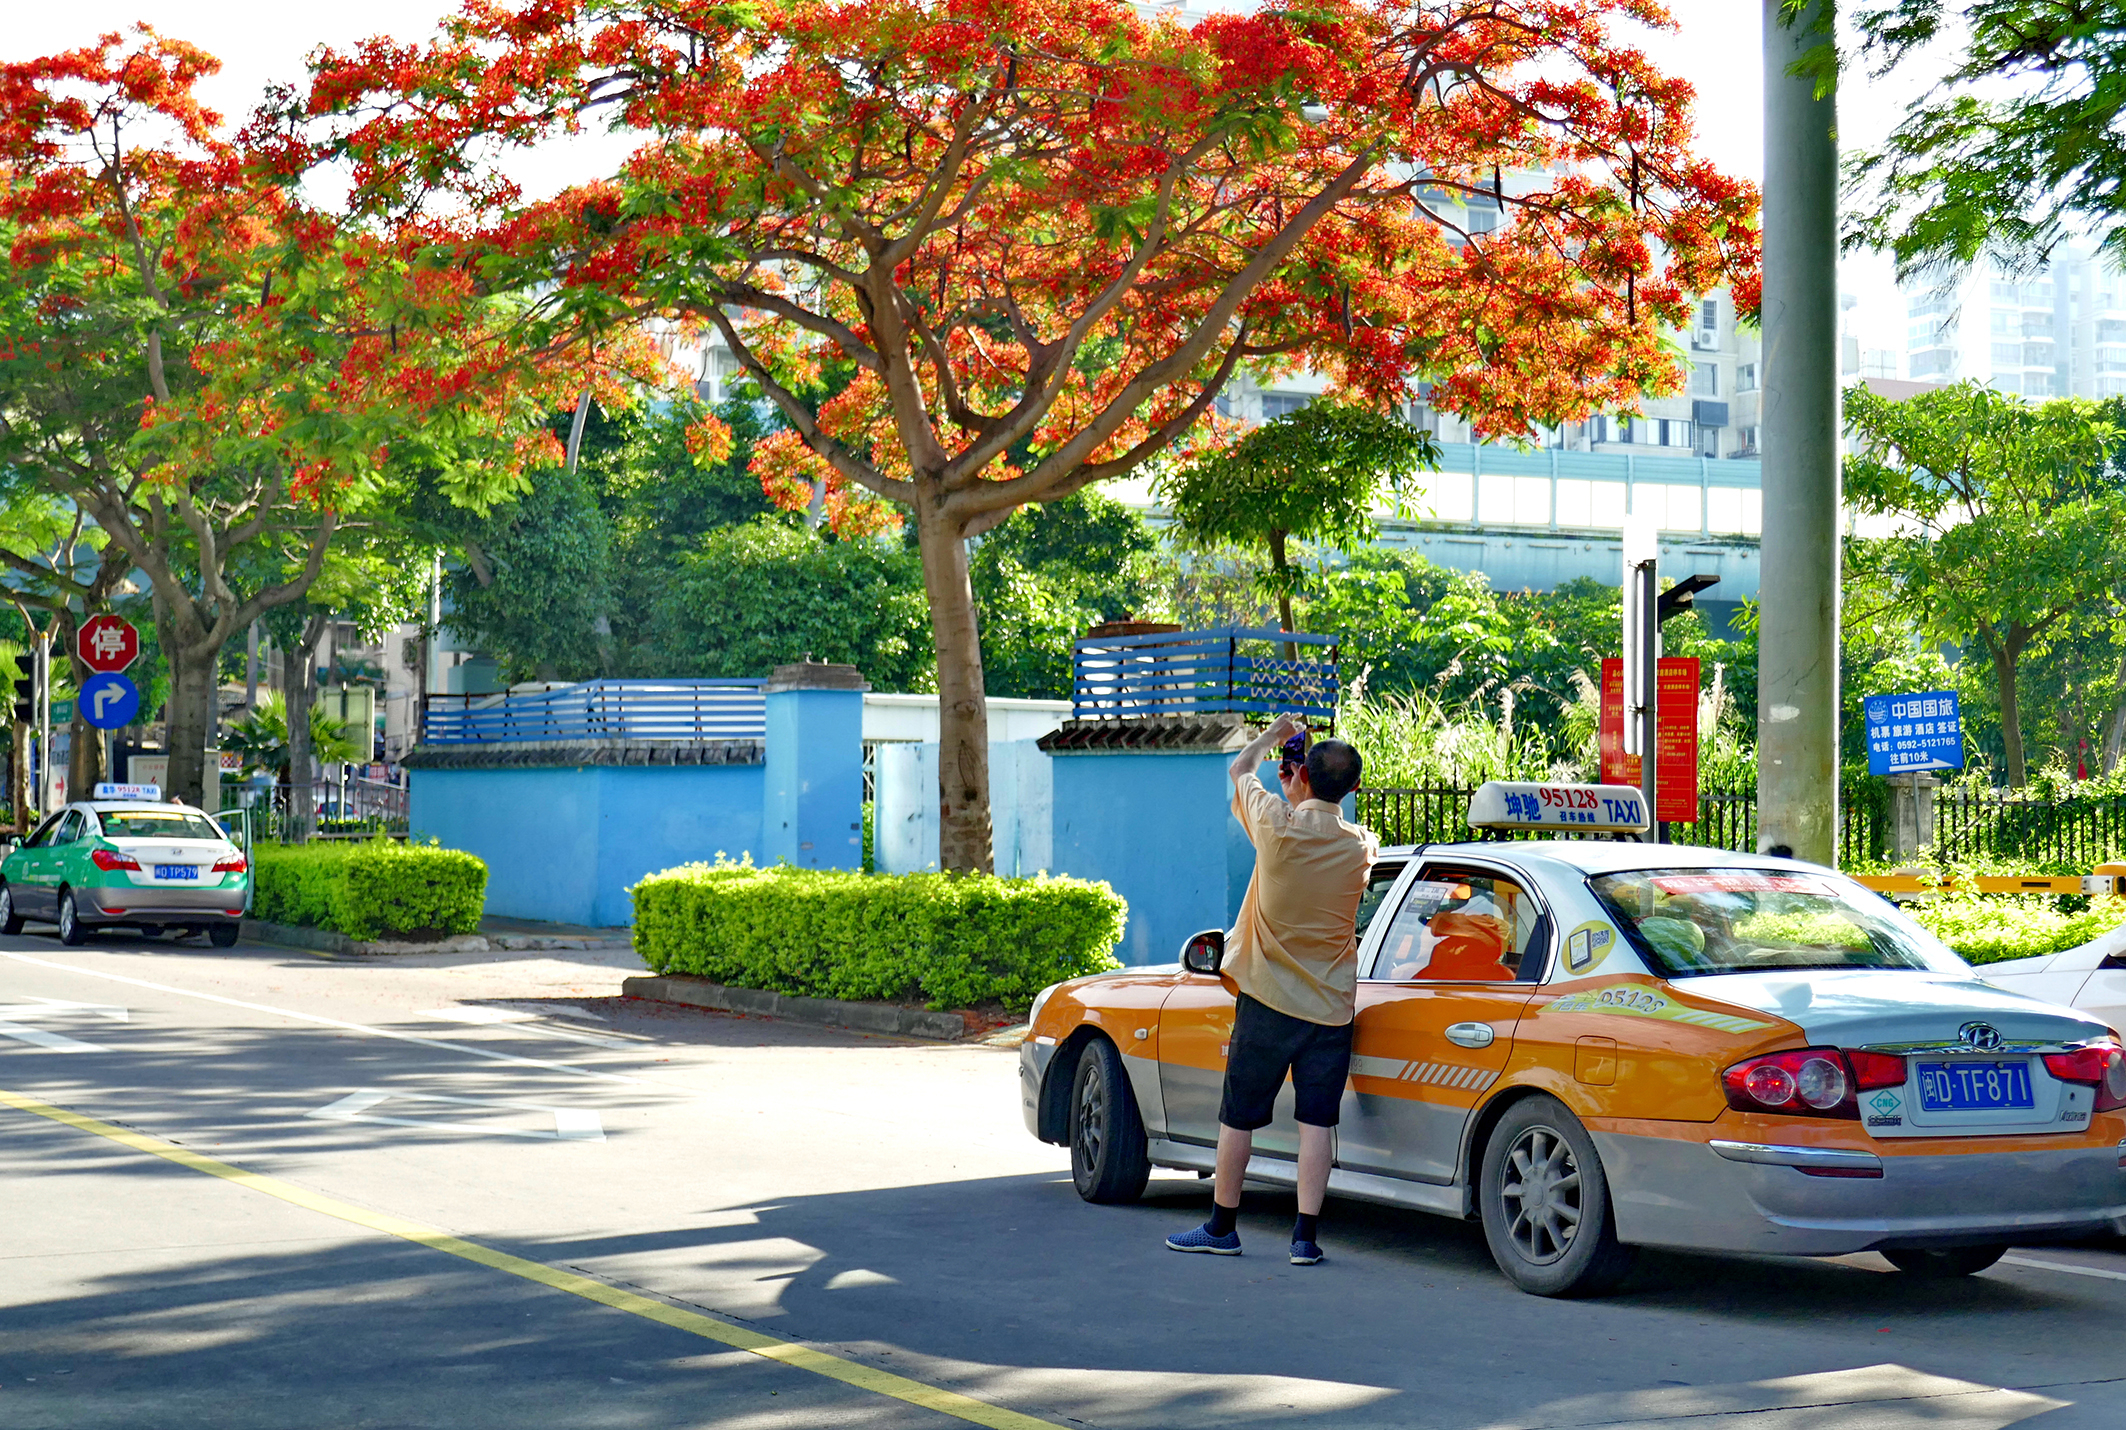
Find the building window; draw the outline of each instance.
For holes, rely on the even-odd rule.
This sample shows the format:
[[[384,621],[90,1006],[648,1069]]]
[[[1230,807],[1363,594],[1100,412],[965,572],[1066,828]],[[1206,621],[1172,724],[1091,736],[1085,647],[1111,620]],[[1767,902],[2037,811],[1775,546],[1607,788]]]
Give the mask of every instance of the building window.
[[[1707,457],[1717,457],[1719,453],[1719,429],[1710,427],[1700,428],[1698,451],[1700,455]]]
[[[1718,306],[1716,299],[1704,299],[1699,305],[1697,320],[1692,333],[1691,345],[1694,350],[1705,351],[1716,351],[1719,345]]]
[[[1277,392],[1264,392],[1261,397],[1262,420],[1269,421],[1296,412],[1313,400],[1313,394]]]
[[[1740,440],[1741,444],[1737,450],[1737,455],[1755,455],[1758,451],[1758,428],[1754,426],[1747,426],[1740,429]]]
[[[1738,365],[1735,381],[1735,390],[1739,393],[1757,391],[1757,366],[1753,363]]]
[[[1716,398],[1720,396],[1719,379],[1719,368],[1717,364],[1706,364],[1693,368],[1689,391],[1692,396],[1699,397]]]
[[[1991,347],[1991,359],[1995,368],[2019,368],[2022,364],[2022,345],[2018,343],[1993,343]]]
[[[1653,424],[1656,430],[1652,435],[1654,442],[1662,447],[1690,449],[1695,445],[1695,424],[1687,420],[1675,419],[1660,419]]]

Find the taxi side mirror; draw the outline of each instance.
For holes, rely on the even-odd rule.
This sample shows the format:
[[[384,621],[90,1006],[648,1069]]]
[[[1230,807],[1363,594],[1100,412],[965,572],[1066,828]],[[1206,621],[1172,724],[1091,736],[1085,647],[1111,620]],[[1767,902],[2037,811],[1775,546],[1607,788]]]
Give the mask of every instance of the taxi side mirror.
[[[1183,944],[1180,956],[1181,966],[1188,972],[1214,975],[1219,972],[1223,956],[1225,941],[1225,930],[1213,928],[1191,935]]]

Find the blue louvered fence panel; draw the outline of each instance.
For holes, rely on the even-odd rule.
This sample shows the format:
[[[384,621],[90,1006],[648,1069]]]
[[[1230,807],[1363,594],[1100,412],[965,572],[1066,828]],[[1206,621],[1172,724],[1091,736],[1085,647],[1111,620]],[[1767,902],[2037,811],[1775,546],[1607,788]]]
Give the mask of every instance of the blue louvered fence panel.
[[[1233,712],[1256,714],[1289,712],[1332,721],[1338,692],[1337,644],[1334,637],[1235,627],[1081,639],[1074,644],[1073,718],[1079,720],[1127,720]]]
[[[430,695],[426,699],[424,741],[433,744],[455,744],[590,740],[682,741],[765,739],[766,730],[763,680],[595,680],[551,691],[463,696]]]

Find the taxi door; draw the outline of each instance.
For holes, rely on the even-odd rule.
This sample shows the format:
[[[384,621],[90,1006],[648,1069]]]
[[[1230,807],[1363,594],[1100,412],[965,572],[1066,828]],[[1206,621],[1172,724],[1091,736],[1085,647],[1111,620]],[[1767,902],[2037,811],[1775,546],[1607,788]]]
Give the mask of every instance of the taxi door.
[[[1223,975],[1184,974],[1161,1008],[1159,1042],[1160,1078],[1169,1139],[1213,1147],[1218,1137],[1218,1119],[1228,1048],[1236,1011],[1236,989]],[[1288,1078],[1278,1095],[1271,1124],[1254,1133],[1253,1151],[1296,1160],[1299,1145],[1294,1091]],[[1368,924],[1403,870],[1403,860],[1393,858],[1375,863],[1357,915],[1357,935],[1363,943]]]
[[[1535,992],[1548,956],[1551,922],[1524,877],[1477,860],[1429,861],[1405,888],[1359,983],[1351,1081],[1343,1100],[1335,1163],[1346,1170],[1444,1184],[1455,1177],[1463,1131],[1474,1108],[1505,1070],[1519,1016]]]
[[[79,814],[68,807],[54,813],[34,832],[21,851],[14,896],[17,912],[46,921],[56,914],[56,886],[59,881],[59,844],[67,837],[67,830],[78,823]]]

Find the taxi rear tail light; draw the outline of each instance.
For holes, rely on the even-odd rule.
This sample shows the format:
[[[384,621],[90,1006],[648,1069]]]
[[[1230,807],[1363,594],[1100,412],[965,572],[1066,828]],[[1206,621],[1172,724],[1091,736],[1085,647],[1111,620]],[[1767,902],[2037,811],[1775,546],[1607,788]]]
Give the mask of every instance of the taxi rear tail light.
[[[1850,1049],[1845,1052],[1846,1059],[1855,1076],[1858,1090],[1865,1091],[1902,1085],[1908,1080],[1907,1066],[1903,1057],[1884,1053]]]
[[[2092,1043],[2070,1051],[2042,1055],[2048,1070],[2058,1080],[2095,1086],[2096,1090],[2094,1110],[2105,1111],[2126,1108],[2126,1051],[2116,1042],[2107,1040]]]
[[[142,867],[137,860],[131,856],[116,850],[105,848],[96,848],[91,851],[91,861],[97,868],[108,871],[130,870],[138,873]]]
[[[1753,1058],[1726,1069],[1722,1081],[1730,1106],[1745,1112],[1769,1111],[1792,1115],[1855,1119],[1859,1116],[1855,1092],[1856,1078],[1842,1051],[1830,1047],[1783,1051]]]
[[[219,873],[241,873],[246,871],[248,866],[245,858],[240,853],[218,860],[212,867],[212,872]]]

